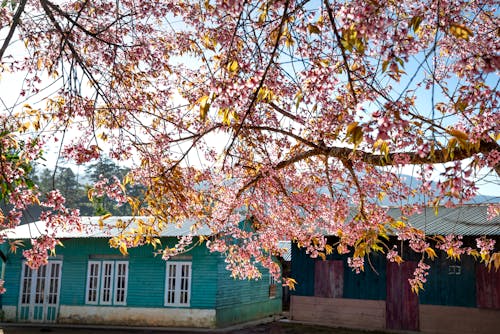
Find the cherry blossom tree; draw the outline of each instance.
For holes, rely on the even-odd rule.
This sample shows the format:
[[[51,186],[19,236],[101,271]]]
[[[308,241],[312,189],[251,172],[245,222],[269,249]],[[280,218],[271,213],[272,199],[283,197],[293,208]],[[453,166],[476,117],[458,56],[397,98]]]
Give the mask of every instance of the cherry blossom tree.
[[[236,278],[258,278],[257,262],[279,276],[273,256],[282,253],[277,241],[291,239],[315,258],[332,252],[351,253],[350,266],[361,271],[371,252],[385,252],[390,261],[403,261],[400,250],[387,247],[384,238],[391,234],[408,242],[413,250],[423,255],[412,284],[418,292],[435,249],[444,249],[453,258],[465,253],[475,255],[488,265],[500,266],[500,256],[492,240],[479,238],[476,247],[463,247],[458,236],[430,237],[408,225],[406,218],[426,206],[459,205],[475,197],[479,181],[487,175],[495,183],[500,172],[498,93],[499,50],[497,4],[494,0],[433,0],[411,1],[352,0],[182,1],[86,0],[70,1],[20,0],[6,3],[0,10],[1,66],[4,75],[21,74],[25,80],[16,105],[6,105],[2,114],[1,174],[2,196],[16,206],[11,212],[1,214],[2,226],[16,226],[23,208],[19,200],[36,202],[41,195],[27,180],[25,166],[38,157],[44,145],[60,145],[61,157],[77,164],[92,162],[105,153],[117,161],[134,161],[132,171],[122,179],[96,185],[94,192],[131,205],[134,215],[153,217],[109,242],[121,250],[146,243],[156,244],[155,234],[165,222],[177,223],[189,218],[210,227],[214,235],[197,240],[185,235],[175,247],[161,250],[165,259],[197,242],[226,255],[228,268]],[[44,203],[49,209],[46,218],[56,226],[78,226],[78,216],[65,207],[55,191]],[[34,244],[34,250],[25,254],[34,266],[46,261],[46,250],[54,246],[51,236]],[[140,199],[126,194],[126,184],[136,184],[146,189]],[[384,200],[402,209],[398,220],[388,215]],[[327,244],[325,234],[339,237],[337,244]],[[403,174],[412,174],[418,182],[404,183]],[[490,205],[491,216],[499,215],[500,205]]]

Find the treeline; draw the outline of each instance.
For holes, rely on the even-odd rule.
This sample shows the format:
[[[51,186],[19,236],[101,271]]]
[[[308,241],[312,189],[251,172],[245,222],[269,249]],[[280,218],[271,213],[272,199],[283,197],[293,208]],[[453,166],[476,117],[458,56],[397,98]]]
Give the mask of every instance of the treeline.
[[[103,177],[111,180],[115,176],[121,181],[130,169],[119,166],[114,162],[108,158],[102,158],[98,162],[86,166],[83,173],[75,174],[72,168],[66,167],[59,167],[55,170],[46,168],[39,165],[35,165],[31,173],[31,178],[43,194],[57,188],[66,199],[66,207],[79,209],[82,216],[86,216],[103,215],[109,213],[116,216],[122,216],[131,215],[131,209],[127,202],[117,207],[117,203],[105,197],[94,197],[91,202],[88,197],[88,192],[92,185]],[[138,185],[126,188],[128,194],[136,197],[141,195],[141,189]]]

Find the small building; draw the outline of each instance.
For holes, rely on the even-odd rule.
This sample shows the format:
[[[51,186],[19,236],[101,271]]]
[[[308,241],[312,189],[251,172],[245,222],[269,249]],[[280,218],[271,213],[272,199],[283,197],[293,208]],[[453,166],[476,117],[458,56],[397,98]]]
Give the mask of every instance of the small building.
[[[346,327],[373,330],[398,330],[431,333],[495,333],[500,327],[500,271],[488,270],[483,264],[464,254],[459,261],[450,260],[442,250],[434,261],[426,260],[426,264],[431,266],[424,288],[418,295],[412,292],[408,280],[413,277],[413,273],[421,256],[411,252],[409,246],[404,246],[405,263],[398,264],[387,261],[384,254],[370,254],[370,266],[365,262],[365,270],[356,275],[347,264],[347,255],[332,254],[327,256],[326,261],[310,257],[293,243],[291,271],[298,284],[291,298],[290,315],[293,320],[309,322],[337,327]],[[476,237],[486,235],[496,240],[497,250],[500,242],[500,217],[487,221],[487,205],[466,205],[455,208],[440,208],[436,217],[433,208],[425,209],[422,213],[410,217],[409,223],[431,235],[444,235],[452,233],[463,236],[464,245],[475,245]],[[390,209],[389,214],[397,218],[400,214],[399,209]],[[392,236],[390,242],[401,247],[401,242]],[[331,236],[328,244],[333,244],[336,240]]]
[[[56,248],[56,255],[49,257],[49,264],[34,271],[27,266],[20,250],[15,253],[8,252],[6,243],[2,244],[5,259],[2,264],[6,292],[0,297],[3,321],[12,322],[30,322],[70,324],[215,328],[253,320],[281,313],[281,287],[264,271],[261,280],[241,280],[231,278],[223,256],[218,253],[210,253],[205,246],[196,246],[187,253],[178,255],[166,261],[156,254],[150,245],[130,249],[125,257],[118,250],[109,247],[108,238],[119,233],[117,229],[99,229],[99,217],[83,218],[86,232],[59,232],[56,237],[64,244]],[[27,246],[32,238],[36,238],[45,228],[41,221],[19,226],[6,234],[10,240],[23,240]],[[161,231],[162,246],[173,244],[177,237],[188,233],[192,224],[187,223],[179,227],[168,225]],[[114,226],[120,217],[103,220],[107,226]],[[211,235],[207,227],[197,230],[197,235]]]

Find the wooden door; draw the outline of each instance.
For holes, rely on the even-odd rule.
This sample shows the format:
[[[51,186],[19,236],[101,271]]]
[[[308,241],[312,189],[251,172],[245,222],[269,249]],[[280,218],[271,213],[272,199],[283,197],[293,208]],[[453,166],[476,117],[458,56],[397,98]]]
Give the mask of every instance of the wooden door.
[[[317,260],[315,263],[314,294],[316,297],[335,298],[343,298],[343,280],[344,274],[343,261],[339,260],[326,260],[328,261]]]
[[[399,264],[387,262],[386,311],[386,326],[388,329],[401,330],[407,330],[418,331],[419,327],[419,308],[418,295],[412,292],[407,278],[411,278],[416,267],[416,262],[409,261]]]

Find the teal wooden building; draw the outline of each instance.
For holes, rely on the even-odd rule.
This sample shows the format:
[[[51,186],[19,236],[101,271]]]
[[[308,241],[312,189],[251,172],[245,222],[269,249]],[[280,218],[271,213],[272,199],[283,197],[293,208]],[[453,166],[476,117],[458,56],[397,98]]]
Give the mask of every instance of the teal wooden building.
[[[310,322],[339,327],[361,328],[371,330],[388,330],[451,334],[468,333],[496,333],[500,327],[500,271],[490,270],[470,256],[462,256],[460,261],[450,260],[444,252],[440,252],[434,261],[425,261],[431,266],[424,289],[418,295],[412,292],[408,280],[412,275],[421,256],[411,252],[407,244],[402,245],[406,261],[399,265],[387,261],[383,254],[370,254],[370,260],[373,270],[365,260],[365,270],[358,275],[347,266],[347,255],[332,254],[327,256],[326,261],[311,258],[294,244],[292,248],[292,259],[291,270],[292,276],[298,283],[291,296],[290,315],[293,320]],[[476,237],[486,235],[496,240],[496,252],[500,243],[500,217],[487,221],[487,206],[469,205],[456,208],[440,208],[437,217],[433,208],[429,208],[420,214],[412,216],[409,221],[413,226],[421,229],[430,235],[440,235],[452,233],[463,236],[464,245],[474,246]],[[389,214],[397,218],[400,214],[397,209],[390,209]],[[401,248],[401,241],[391,237],[391,242]],[[335,237],[330,237],[329,244],[335,243]]]
[[[50,258],[48,265],[32,271],[25,263],[20,250],[15,253],[8,252],[7,245],[3,244],[2,274],[5,281],[6,292],[0,297],[3,321],[14,322],[33,322],[67,324],[179,327],[193,327],[216,328],[267,317],[281,312],[281,287],[264,272],[261,280],[240,280],[231,278],[223,258],[219,253],[210,253],[205,246],[195,247],[187,253],[177,256],[166,261],[155,255],[152,247],[146,246],[130,249],[127,256],[121,255],[118,250],[109,247],[108,239],[117,229],[106,232],[98,228],[98,217],[84,218],[87,232],[61,232],[57,236],[65,246],[56,248],[56,255]],[[9,239],[25,240],[25,244],[46,228],[40,222],[20,226],[6,234]],[[187,223],[179,228],[169,225],[161,233],[163,246],[173,239],[188,232],[191,224]],[[107,225],[114,226],[117,218],[105,219]],[[209,235],[209,231],[201,228],[197,235]]]

